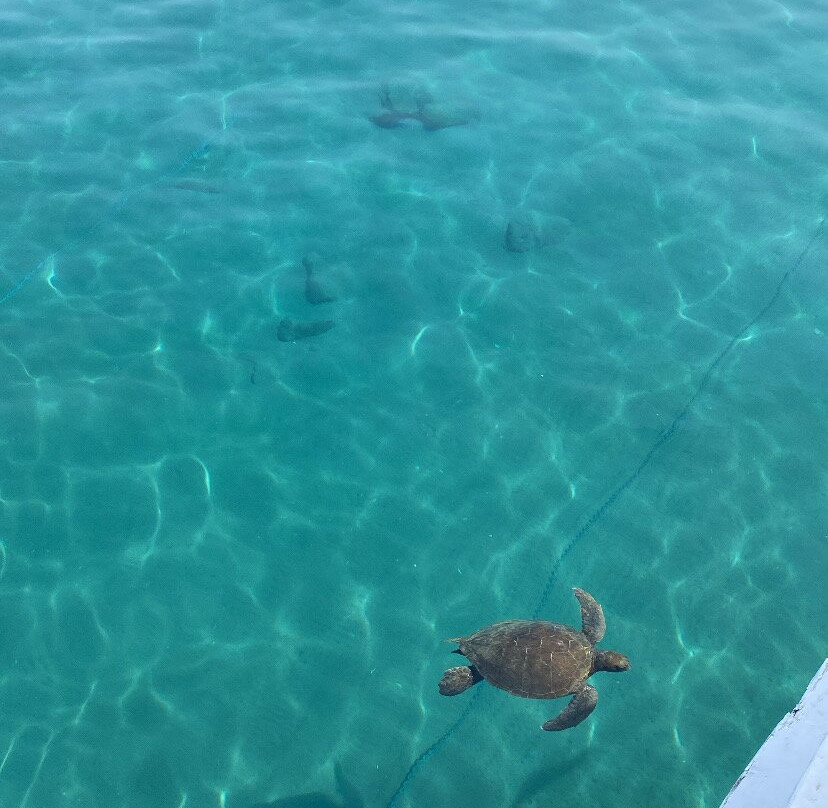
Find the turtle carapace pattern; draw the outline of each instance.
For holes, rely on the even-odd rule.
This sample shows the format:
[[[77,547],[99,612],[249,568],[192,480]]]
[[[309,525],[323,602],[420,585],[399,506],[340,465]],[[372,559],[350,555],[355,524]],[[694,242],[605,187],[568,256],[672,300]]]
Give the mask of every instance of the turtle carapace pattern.
[[[581,606],[582,630],[544,620],[512,620],[494,624],[465,637],[451,638],[460,646],[454,652],[465,656],[472,664],[448,669],[439,684],[440,693],[449,696],[458,694],[484,679],[499,688],[524,698],[551,699],[572,695],[572,699],[559,715],[543,723],[542,730],[555,731],[571,728],[583,721],[596,708],[598,693],[586,680],[594,673],[601,671],[621,672],[630,669],[629,657],[621,653],[594,647],[604,636],[606,625],[601,605],[587,592],[578,588],[572,589]]]

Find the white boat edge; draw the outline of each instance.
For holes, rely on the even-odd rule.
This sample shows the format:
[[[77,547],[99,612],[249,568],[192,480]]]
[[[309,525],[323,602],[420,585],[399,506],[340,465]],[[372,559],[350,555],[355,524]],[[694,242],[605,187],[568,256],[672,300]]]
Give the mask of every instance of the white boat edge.
[[[812,680],[798,704],[779,723],[758,751],[731,789],[719,808],[828,808],[828,659],[826,659]]]

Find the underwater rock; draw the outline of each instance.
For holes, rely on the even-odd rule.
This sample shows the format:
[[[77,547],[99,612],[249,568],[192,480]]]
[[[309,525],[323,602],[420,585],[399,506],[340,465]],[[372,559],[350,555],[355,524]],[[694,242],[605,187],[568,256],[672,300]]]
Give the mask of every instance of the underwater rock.
[[[287,318],[283,318],[279,323],[277,329],[277,340],[284,342],[291,342],[321,334],[331,329],[335,326],[335,321],[329,320],[303,321],[297,321]]]
[[[314,264],[310,257],[305,256],[302,260],[306,275],[305,288],[305,296],[308,302],[312,304],[317,304],[337,301],[336,297],[326,292],[314,276]]]
[[[571,222],[563,217],[551,215],[547,216],[531,210],[523,210],[517,212],[508,222],[505,233],[504,245],[507,250],[513,252],[526,252],[536,248],[541,248],[559,243],[568,235],[572,227]]]

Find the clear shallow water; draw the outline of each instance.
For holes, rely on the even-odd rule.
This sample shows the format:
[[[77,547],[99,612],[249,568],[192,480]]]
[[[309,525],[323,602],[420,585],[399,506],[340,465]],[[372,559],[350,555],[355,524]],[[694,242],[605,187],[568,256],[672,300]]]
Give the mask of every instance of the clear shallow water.
[[[248,806],[317,791],[316,805],[385,806],[415,758],[455,722],[471,695],[446,700],[435,689],[442,671],[457,660],[440,641],[496,620],[530,615],[555,569],[545,616],[577,623],[573,584],[594,592],[607,610],[607,641],[633,658],[629,674],[595,676],[602,701],[586,724],[558,735],[537,728],[564,703],[527,701],[484,689],[464,723],[414,772],[397,805],[542,806],[554,804],[716,806],[766,734],[797,698],[826,653],[824,586],[826,563],[826,236],[819,236],[771,309],[734,345],[694,400],[709,365],[765,304],[814,234],[826,203],[826,14],[820,3],[664,4],[509,4],[215,3],[69,4],[6,4],[0,16],[4,105],[0,115],[0,279],[3,386],[0,444],[0,802],[5,806]],[[430,95],[429,110],[470,123],[430,133],[414,122],[393,131],[372,125],[384,83],[401,110]],[[522,254],[503,249],[506,222],[525,212],[570,222],[565,238]],[[642,472],[555,566],[574,536],[631,474],[690,399],[692,408]],[[291,344],[275,338],[280,319],[337,321],[331,332]],[[307,304],[301,258],[310,253],[333,303]]]

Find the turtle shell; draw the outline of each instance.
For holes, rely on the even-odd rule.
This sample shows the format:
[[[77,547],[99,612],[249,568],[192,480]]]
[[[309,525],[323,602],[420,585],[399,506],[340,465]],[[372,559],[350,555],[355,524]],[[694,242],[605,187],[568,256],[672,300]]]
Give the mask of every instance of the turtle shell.
[[[493,685],[518,696],[541,699],[557,698],[571,693],[576,684],[583,681],[591,674],[594,648],[582,632],[568,626],[546,621],[526,621],[517,620],[497,623],[478,631],[467,637],[458,638],[459,651],[469,659],[483,677]]]

